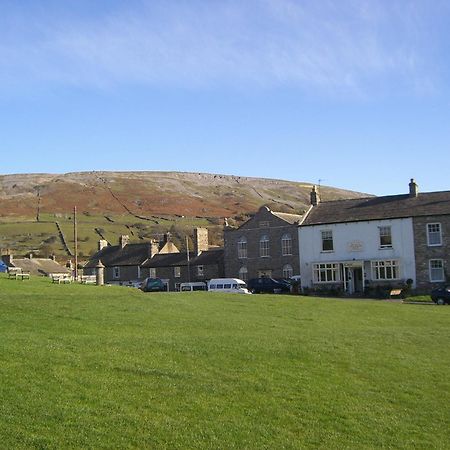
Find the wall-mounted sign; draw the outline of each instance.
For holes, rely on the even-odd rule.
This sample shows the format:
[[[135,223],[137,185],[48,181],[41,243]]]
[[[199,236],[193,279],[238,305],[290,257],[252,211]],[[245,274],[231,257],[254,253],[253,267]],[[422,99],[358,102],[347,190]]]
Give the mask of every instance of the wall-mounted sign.
[[[363,246],[364,248],[363,242],[358,240],[353,240],[355,241],[348,242],[347,247],[349,252],[359,252],[363,251]]]

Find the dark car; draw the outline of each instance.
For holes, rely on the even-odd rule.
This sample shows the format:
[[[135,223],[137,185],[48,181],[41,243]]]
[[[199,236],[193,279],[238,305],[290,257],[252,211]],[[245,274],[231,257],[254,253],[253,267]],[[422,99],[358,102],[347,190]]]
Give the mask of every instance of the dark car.
[[[289,282],[284,280],[277,280],[272,278],[264,277],[262,278],[257,278],[249,280],[247,283],[248,290],[253,293],[285,293],[290,292],[291,286]]]
[[[431,298],[435,303],[439,305],[450,304],[450,286],[446,286],[446,287],[439,288],[432,290],[431,294]]]
[[[142,283],[140,287],[138,288],[145,292],[158,292],[167,291],[167,287],[166,285],[161,279],[157,278],[146,278]]]

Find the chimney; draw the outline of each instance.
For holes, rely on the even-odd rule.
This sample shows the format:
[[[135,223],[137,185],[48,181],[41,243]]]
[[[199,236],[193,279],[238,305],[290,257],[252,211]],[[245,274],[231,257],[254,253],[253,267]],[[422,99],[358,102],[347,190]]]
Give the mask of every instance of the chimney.
[[[8,254],[4,255],[3,254],[1,258],[5,264],[8,265],[8,266],[13,264],[13,254],[12,254],[8,252]]]
[[[99,239],[98,246],[98,251],[100,251],[104,248],[108,246],[108,241],[107,241],[103,239],[101,239],[100,241]]]
[[[196,255],[199,255],[202,251],[206,251],[209,249],[208,240],[208,229],[204,228],[197,228],[195,229],[194,230],[194,251]]]
[[[409,197],[417,197],[418,195],[418,186],[414,179],[412,177],[409,184]]]
[[[28,257],[30,258],[28,259],[32,259],[33,257],[33,253],[30,252]]]
[[[159,241],[154,239],[150,241],[150,253],[149,258],[151,258],[157,254],[159,253]]]
[[[310,204],[313,206],[317,206],[320,201],[319,195],[316,189],[316,187],[314,184],[311,192],[310,195]]]
[[[52,261],[56,261],[56,257],[55,254],[52,254],[50,258]]]
[[[121,235],[119,239],[119,244],[122,249],[129,243],[129,236],[127,235]]]
[[[163,245],[171,241],[171,234],[172,233],[168,232],[164,234],[163,241]]]

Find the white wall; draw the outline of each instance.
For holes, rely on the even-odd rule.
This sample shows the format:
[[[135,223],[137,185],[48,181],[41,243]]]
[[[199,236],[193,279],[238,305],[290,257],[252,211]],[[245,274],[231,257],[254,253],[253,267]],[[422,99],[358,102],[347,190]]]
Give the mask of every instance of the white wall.
[[[312,264],[321,262],[362,261],[396,259],[400,261],[400,279],[412,278],[415,283],[415,269],[413,227],[411,218],[399,219],[380,220],[299,227],[300,272],[302,279],[302,286],[312,286]],[[380,249],[379,226],[391,226],[392,248],[388,249]],[[333,230],[334,252],[322,252],[322,238],[320,233],[324,230]],[[369,280],[372,275],[368,274]]]

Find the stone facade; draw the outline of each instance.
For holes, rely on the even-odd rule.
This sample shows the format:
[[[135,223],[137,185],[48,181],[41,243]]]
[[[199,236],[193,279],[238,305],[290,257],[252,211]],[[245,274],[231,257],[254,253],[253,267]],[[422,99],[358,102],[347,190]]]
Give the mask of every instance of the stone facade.
[[[416,285],[418,291],[428,293],[431,289],[439,286],[446,282],[450,284],[450,215],[429,215],[431,216],[417,217],[413,217],[414,240],[416,267]],[[439,224],[441,239],[441,245],[429,245],[428,232],[428,224]],[[433,282],[431,278],[430,261],[442,261],[444,281],[437,281]]]
[[[224,227],[224,248],[225,276],[241,278],[245,281],[263,276],[269,276],[275,278],[285,278],[288,270],[291,275],[299,275],[299,267],[298,223],[302,220],[300,215],[273,212],[268,207],[262,207],[254,216],[238,228]]]

